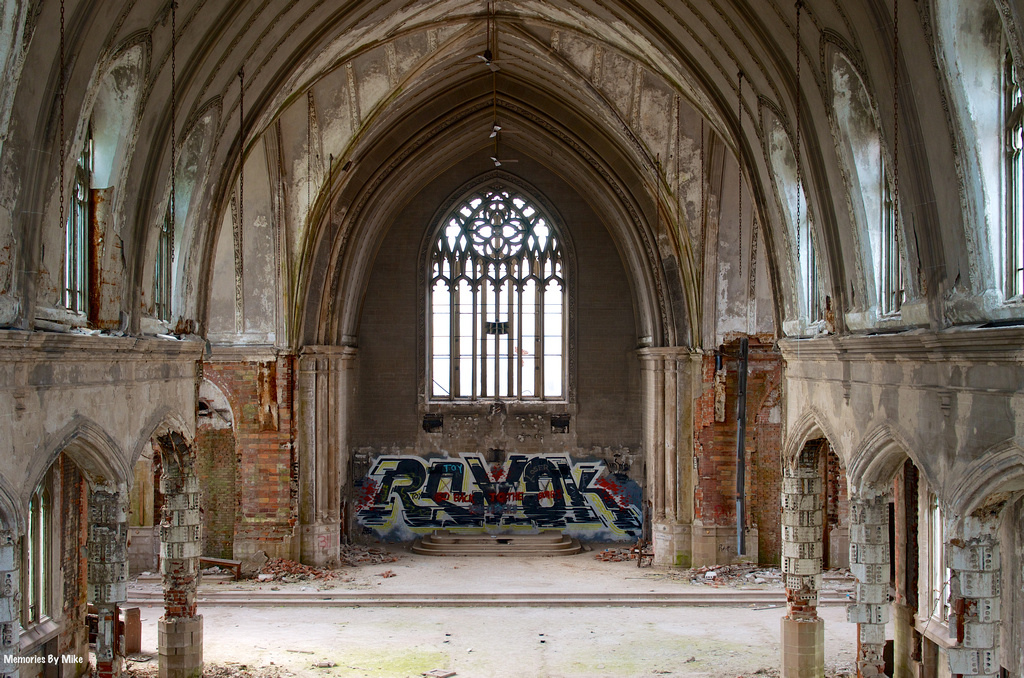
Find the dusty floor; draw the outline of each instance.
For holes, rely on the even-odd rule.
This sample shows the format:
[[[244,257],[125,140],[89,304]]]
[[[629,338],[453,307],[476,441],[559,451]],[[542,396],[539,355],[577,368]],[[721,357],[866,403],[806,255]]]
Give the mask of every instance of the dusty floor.
[[[718,607],[459,607],[371,607],[357,608],[208,606],[203,610],[207,676],[246,675],[256,678],[300,677],[414,677],[436,669],[454,671],[458,678],[524,676],[529,678],[659,676],[729,677],[778,676],[781,607],[736,608]],[[589,592],[604,593],[677,591],[692,586],[691,576],[648,568],[638,569],[634,562],[600,562],[591,552],[576,556],[551,558],[435,558],[405,554],[396,562],[341,569],[339,579],[291,582],[203,582],[202,589],[240,589],[315,590],[324,588],[371,589],[393,593]],[[826,661],[830,676],[851,675],[855,648],[855,626],[846,622],[843,607],[831,606],[820,609],[825,622]],[[143,606],[143,655],[156,654],[156,622],[163,609]],[[135,675],[155,673],[156,659],[129,664]],[[741,577],[730,586],[761,588],[779,585],[769,579],[759,585]],[[159,587],[157,583],[133,584],[135,591]]]

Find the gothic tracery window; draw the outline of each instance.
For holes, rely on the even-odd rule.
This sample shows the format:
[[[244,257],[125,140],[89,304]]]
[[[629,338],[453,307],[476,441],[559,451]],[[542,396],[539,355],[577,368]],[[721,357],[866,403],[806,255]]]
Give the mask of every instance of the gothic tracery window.
[[[470,194],[448,212],[439,227],[429,251],[429,395],[436,400],[499,398],[554,400],[565,399],[566,294],[563,242],[554,225],[529,198],[502,183],[493,183]]]

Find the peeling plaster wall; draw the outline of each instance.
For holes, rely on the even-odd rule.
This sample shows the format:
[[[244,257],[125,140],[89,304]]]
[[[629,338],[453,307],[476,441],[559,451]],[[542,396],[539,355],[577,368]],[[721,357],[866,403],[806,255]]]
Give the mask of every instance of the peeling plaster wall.
[[[53,455],[78,436],[83,440],[98,467],[111,477],[94,478],[98,482],[109,481],[128,482],[135,460],[154,431],[161,423],[182,428],[190,436],[194,428],[196,365],[203,345],[191,342],[0,331],[0,410],[11,415],[0,419],[0,465],[4,470],[4,482],[23,493],[24,506]]]
[[[1016,502],[1012,502],[1004,511],[998,535],[1000,540],[1002,557],[1001,569],[1002,577],[1002,587],[1007,605],[1003,612],[1004,622],[1001,629],[1000,646],[1003,652],[1002,665],[1012,675],[1024,675],[1024,497],[1018,497]]]

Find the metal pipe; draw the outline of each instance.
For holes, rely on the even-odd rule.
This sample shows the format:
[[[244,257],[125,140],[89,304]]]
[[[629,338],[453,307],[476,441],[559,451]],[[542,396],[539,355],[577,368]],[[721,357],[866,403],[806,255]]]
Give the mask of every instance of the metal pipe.
[[[745,444],[746,422],[746,401],[748,358],[748,338],[741,338],[738,375],[737,433],[736,453],[737,457],[736,496],[737,546],[737,556],[746,556],[745,535]]]

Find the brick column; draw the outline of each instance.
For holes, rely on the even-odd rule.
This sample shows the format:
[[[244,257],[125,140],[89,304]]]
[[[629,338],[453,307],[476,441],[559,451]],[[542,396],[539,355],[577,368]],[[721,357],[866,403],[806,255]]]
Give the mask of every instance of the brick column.
[[[850,568],[856,579],[856,602],[847,606],[847,620],[858,625],[858,675],[862,678],[871,678],[884,675],[885,664],[883,654],[885,643],[885,625],[889,620],[890,612],[888,596],[890,567],[889,525],[888,506],[890,498],[890,491],[864,487],[850,499]]]
[[[819,452],[824,453],[827,443],[814,441],[806,445],[798,459],[795,467],[787,467],[784,472],[782,487],[783,570],[787,596],[787,614],[781,621],[782,642],[781,647],[782,678],[821,678],[824,674],[824,621],[817,616],[818,592],[821,585],[823,528],[822,481],[818,467]]]
[[[163,577],[165,612],[158,625],[159,678],[200,678],[203,666],[202,645],[203,618],[196,614],[196,592],[198,581],[198,559],[201,553],[201,523],[198,480],[195,474],[195,448],[179,434],[173,432],[158,439],[162,462],[160,486],[164,499],[160,530],[161,542],[161,570]]]
[[[310,346],[304,348],[299,359],[296,440],[299,463],[299,494],[300,558],[303,563],[318,566],[337,566],[340,554],[342,497],[345,479],[347,451],[348,405],[354,385],[354,366],[357,350],[350,347]]]
[[[19,678],[19,665],[12,662],[5,662],[4,658],[8,656],[17,657],[20,653],[19,641],[20,629],[19,619],[20,613],[19,578],[18,567],[19,560],[16,545],[16,538],[13,532],[6,530],[0,530],[0,678]]]
[[[646,500],[649,510],[654,548],[654,563],[663,566],[690,567],[692,563],[692,533],[694,488],[693,465],[693,404],[699,392],[700,356],[685,347],[642,349],[638,354],[641,360],[642,380],[643,443],[646,456]]]
[[[961,525],[946,523],[946,562],[952,572],[950,584],[951,604],[950,626],[956,630],[957,647],[949,650],[950,673],[967,678],[997,678],[1000,673],[999,642],[1000,636],[1000,554],[998,538],[998,511],[980,511],[964,520]]]
[[[127,493],[124,487],[100,487],[90,488],[88,500],[88,600],[97,610],[96,660],[98,678],[111,678],[121,675],[123,647],[118,631],[118,606],[126,601],[128,572],[127,555]]]

